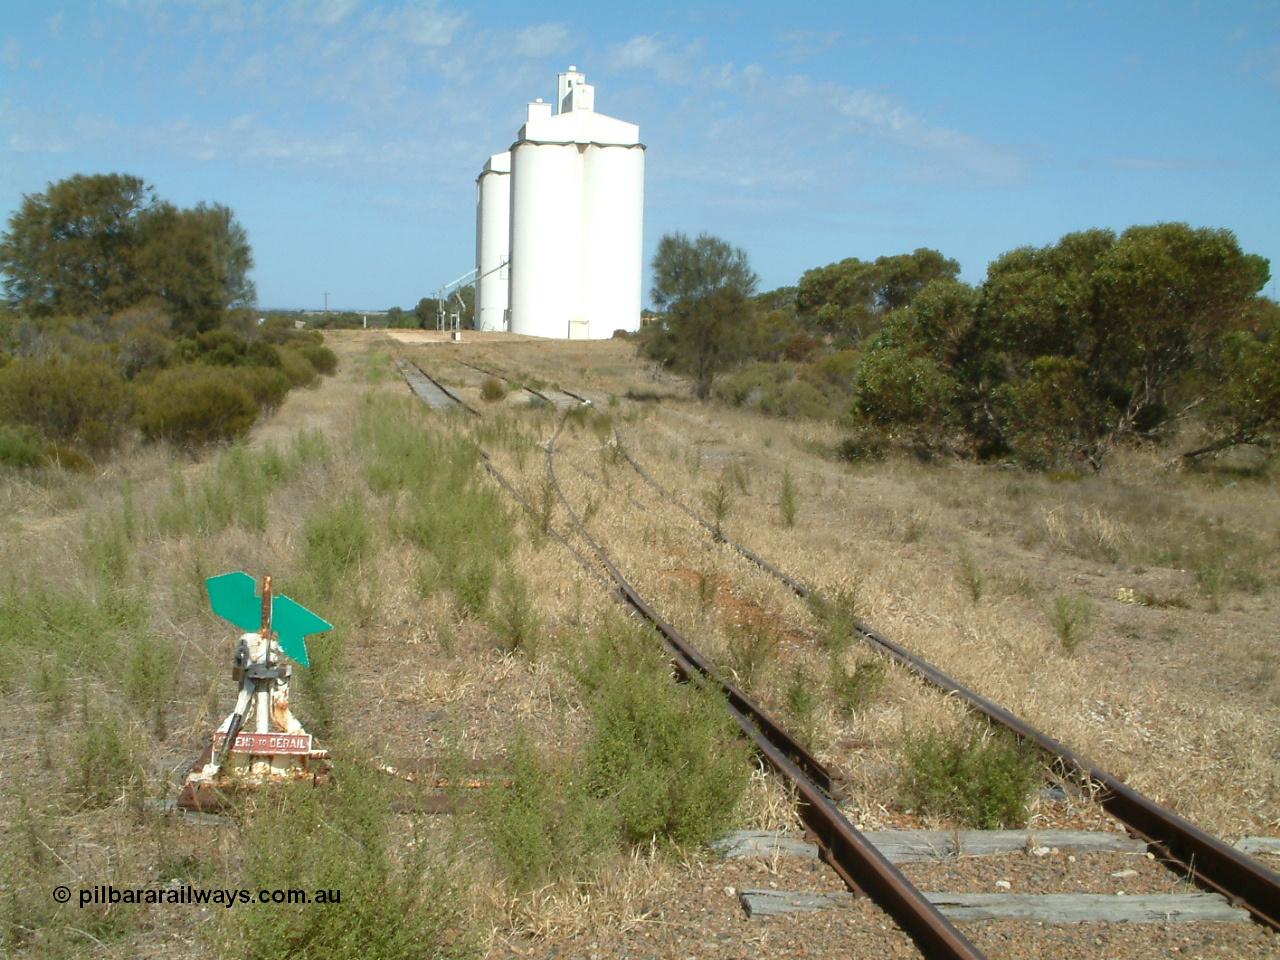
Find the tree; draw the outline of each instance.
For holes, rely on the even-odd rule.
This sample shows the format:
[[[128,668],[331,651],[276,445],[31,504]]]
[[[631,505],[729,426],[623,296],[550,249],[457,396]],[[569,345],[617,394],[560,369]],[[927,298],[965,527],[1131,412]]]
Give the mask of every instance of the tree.
[[[654,279],[651,298],[666,311],[644,328],[643,350],[652,358],[693,377],[695,395],[706,400],[716,375],[740,361],[746,352],[752,313],[751,297],[758,279],[749,265],[746,253],[718,238],[703,233],[692,241],[679,232],[662,237],[653,261]]]
[[[704,232],[691,242],[685,234],[678,232],[662,236],[651,265],[655,275],[650,297],[656,307],[663,310],[680,301],[705,297],[722,290],[731,290],[746,298],[754,293],[758,278],[751,269],[745,251]]]
[[[134,254],[140,242],[139,217],[155,203],[149,187],[138,177],[116,174],[88,176],[77,175],[52,185],[43,193],[24,196],[22,205],[9,219],[9,231],[0,242],[0,267],[6,274],[5,288],[12,303],[35,315],[79,315],[120,310],[137,302]]]
[[[257,297],[248,273],[254,264],[246,233],[227,206],[203,204],[185,210],[156,198],[152,189],[140,178],[123,174],[77,175],[49,186],[45,192],[24,196],[21,208],[10,217],[8,231],[0,241],[0,262],[10,303],[33,316],[102,316],[149,303],[162,304],[177,327],[191,333],[210,329],[224,320],[229,310],[253,305]]]
[[[984,363],[972,367],[972,376],[983,378],[982,389],[1012,397],[1041,397],[1037,384],[1071,384],[1078,410],[1089,412],[1070,432],[1046,423],[1049,432],[1073,444],[1076,458],[1097,470],[1108,451],[1128,435],[1150,433],[1172,418],[1172,390],[1210,361],[1213,345],[1228,331],[1238,327],[1270,275],[1265,259],[1242,253],[1232,232],[1173,223],[1131,227],[1118,237],[1106,229],[1069,234],[1052,246],[1014,250],[991,265],[978,310],[975,341]],[[1022,412],[999,426],[1007,443],[1038,434],[1032,411],[1050,412],[1047,402],[1028,400],[1003,407]],[[1046,356],[1071,363],[1044,364]]]
[[[957,278],[960,269],[957,261],[948,259],[936,250],[921,247],[912,253],[878,258],[874,263],[851,258],[805,272],[796,293],[796,303],[801,317],[821,329],[860,342],[873,334],[884,316],[893,311],[908,306],[922,290],[935,280]]]

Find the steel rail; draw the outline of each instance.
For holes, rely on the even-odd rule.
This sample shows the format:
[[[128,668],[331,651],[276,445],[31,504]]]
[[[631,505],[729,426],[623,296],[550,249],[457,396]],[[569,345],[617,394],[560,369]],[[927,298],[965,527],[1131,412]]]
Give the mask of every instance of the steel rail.
[[[1063,774],[1101,788],[1095,799],[1135,835],[1145,840],[1162,860],[1245,907],[1256,920],[1280,932],[1280,876],[1252,858],[1163,807],[1104,770],[984,696],[961,683],[856,618],[851,626],[876,648],[921,678],[950,694],[1053,757]],[[820,603],[820,597],[811,589],[735,541],[721,537],[725,544],[784,583],[807,602]],[[638,474],[669,500],[707,529],[715,528],[687,507],[647,473],[632,457],[615,427],[619,449]]]
[[[459,396],[445,386],[439,381],[428,373],[421,366],[415,362],[406,358],[405,362],[409,363],[446,396],[468,412],[477,417],[481,416],[480,412],[468,404]]]
[[[799,813],[818,844],[824,858],[854,892],[866,893],[913,939],[928,960],[981,960],[984,955],[928,901],[847,819],[829,796],[831,777],[822,764],[794,740],[753,701],[732,684],[724,680],[693,646],[643,600],[585,528],[557,481],[554,468],[554,447],[564,424],[564,417],[547,446],[547,475],[575,527],[634,609],[658,630],[672,650],[676,670],[686,679],[711,686],[725,694],[730,714],[772,766],[794,785],[800,798]]]
[[[531,393],[548,404],[554,406],[554,402],[541,391],[511,377],[491,371],[453,356],[453,361],[490,377],[501,379],[513,384],[517,384],[521,389]],[[555,388],[584,405],[590,405],[590,401],[586,400],[578,395],[559,388]]]
[[[547,526],[543,529],[547,535],[566,548],[584,569],[621,603],[626,603],[626,599],[607,577],[594,567],[589,560],[553,527]],[[498,470],[488,452],[481,445],[476,444],[484,467],[529,515],[537,519],[537,513],[535,509],[510,481]],[[405,360],[417,369],[450,398],[478,416],[482,415],[468,406],[423,371],[421,367],[411,361]]]

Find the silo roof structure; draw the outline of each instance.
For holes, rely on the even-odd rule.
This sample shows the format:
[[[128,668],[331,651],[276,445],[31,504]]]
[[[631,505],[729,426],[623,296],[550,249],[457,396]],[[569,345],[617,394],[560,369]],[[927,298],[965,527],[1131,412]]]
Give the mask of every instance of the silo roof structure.
[[[556,103],[530,102],[526,122],[508,153],[493,156],[481,176],[478,213],[477,265],[484,266],[496,221],[494,209],[503,202],[495,188],[491,202],[485,180],[498,157],[509,157],[509,239],[508,328],[513,332],[552,338],[608,338],[614,331],[639,329],[641,298],[644,154],[637,125],[595,112],[595,90],[573,66],[559,77]],[[477,290],[482,304],[486,295]]]

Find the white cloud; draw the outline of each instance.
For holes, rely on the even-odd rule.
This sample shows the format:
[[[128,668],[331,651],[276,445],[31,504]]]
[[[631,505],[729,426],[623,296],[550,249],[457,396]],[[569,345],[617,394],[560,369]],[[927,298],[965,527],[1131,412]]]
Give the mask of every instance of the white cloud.
[[[3,47],[0,47],[0,64],[10,69],[16,70],[20,68],[21,64],[21,45],[16,39],[10,38],[4,42]]]
[[[62,28],[66,19],[65,13],[59,13],[47,19],[46,24],[52,38],[56,40],[61,39],[62,35]]]
[[[818,31],[799,29],[780,34],[777,39],[786,47],[779,55],[793,61],[797,61],[821,54],[833,48],[841,35],[834,31]]]
[[[1254,51],[1242,65],[1241,69],[1246,72],[1258,72],[1266,82],[1280,86],[1280,43],[1267,49]]]
[[[1134,156],[1115,156],[1100,158],[1089,164],[1109,167],[1122,170],[1138,172],[1167,172],[1232,167],[1230,163],[1224,161],[1211,159],[1141,157]]]
[[[701,56],[704,46],[699,40],[688,44],[681,49],[674,49],[655,35],[635,35],[622,44],[609,48],[608,57],[611,66],[616,70],[649,70],[660,81],[668,83],[688,84],[699,71]]]
[[[529,58],[540,58],[563,54],[570,48],[570,33],[568,25],[564,23],[550,23],[527,27],[516,33],[508,53],[510,55]]]

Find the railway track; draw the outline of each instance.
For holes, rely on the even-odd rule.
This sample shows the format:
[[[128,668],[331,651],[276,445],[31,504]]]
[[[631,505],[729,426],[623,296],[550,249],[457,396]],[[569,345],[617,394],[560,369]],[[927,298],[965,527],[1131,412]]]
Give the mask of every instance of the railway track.
[[[1275,930],[1280,930],[1280,877],[1245,854],[1165,808],[1007,710],[939,670],[861,621],[853,620],[854,629],[877,650],[938,689],[952,695],[994,723],[1035,746],[1050,758],[1060,774],[1086,787],[1103,808],[1144,841],[1162,861],[1245,907],[1255,919]],[[743,558],[761,568],[808,602],[822,603],[817,592],[737,542],[720,535],[720,539]],[[705,529],[715,532],[714,526],[693,511],[660,484],[630,455],[619,432],[615,432],[617,443],[629,465],[666,500],[675,505]]]
[[[692,682],[712,685],[724,692],[731,714],[762,755],[797,791],[800,816],[818,842],[820,853],[854,893],[866,893],[912,937],[927,958],[984,956],[842,814],[832,797],[836,783],[828,770],[741,690],[717,674],[713,666],[640,596],[589,532],[563,492],[555,472],[555,450],[565,422],[563,416],[547,447],[547,476],[588,553],[595,557],[599,569],[559,531],[546,532],[572,552],[579,564],[661,634],[669,648],[676,671]],[[962,685],[865,624],[856,621],[855,630],[877,650],[1045,752],[1062,774],[1097,789],[1099,802],[1165,862],[1246,907],[1257,921],[1280,930],[1280,878],[1248,857],[1163,808],[989,700]],[[786,585],[796,595],[814,604],[822,601],[814,590],[742,545],[728,539],[654,480],[627,450],[620,433],[615,431],[617,446],[633,470],[667,500],[743,557]],[[484,454],[485,466],[527,511],[533,509]],[[464,361],[456,361],[484,375],[516,380]],[[521,384],[522,388],[552,403],[538,391]],[[561,391],[578,402],[587,402],[579,395]]]

